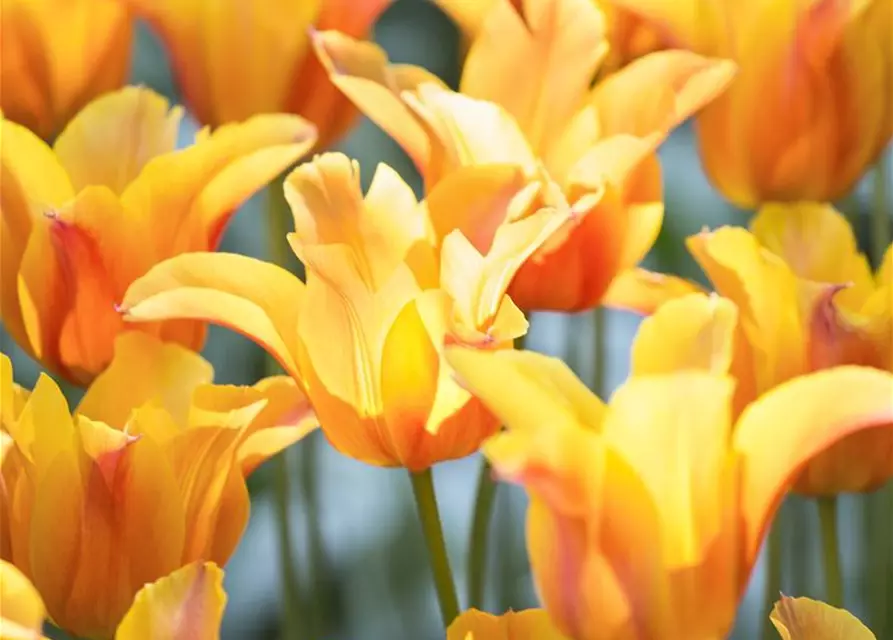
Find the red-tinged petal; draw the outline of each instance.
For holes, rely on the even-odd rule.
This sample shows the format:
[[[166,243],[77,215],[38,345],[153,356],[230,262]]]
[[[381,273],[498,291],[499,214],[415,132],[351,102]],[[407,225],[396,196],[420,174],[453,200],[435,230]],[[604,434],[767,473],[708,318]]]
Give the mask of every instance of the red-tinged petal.
[[[893,377],[890,373],[864,367],[844,366],[799,377],[770,390],[745,410],[736,426],[733,442],[743,461],[741,500],[745,531],[745,566],[750,568],[755,560],[767,526],[786,492],[800,470],[815,457],[847,437],[871,428],[890,428],[893,423]],[[740,576],[742,583],[747,580],[747,574]]]
[[[781,599],[776,603],[770,615],[770,619],[783,640],[866,640],[875,640],[875,635],[857,618],[847,611],[807,598],[792,598],[782,595]]]
[[[151,321],[185,318],[207,321],[232,329],[259,343],[293,376],[299,377],[296,355],[298,351],[296,329],[304,291],[303,282],[281,267],[241,255],[221,253],[195,253],[181,255],[159,264],[130,286],[122,304],[126,319],[132,321]]]
[[[43,638],[42,632],[45,616],[45,609],[39,594],[24,574],[15,566],[4,560],[0,560],[0,636],[5,640],[39,640]]]
[[[694,293],[704,293],[700,285],[675,276],[653,272],[640,268],[623,271],[614,278],[602,302],[606,307],[631,311],[645,315],[650,315],[668,301]]]
[[[115,640],[148,640],[158,638],[170,640],[218,640],[227,596],[223,589],[223,571],[211,562],[195,562],[181,568],[167,576],[147,585],[140,590],[115,635]]]
[[[506,0],[499,0],[488,13],[466,59],[460,89],[464,94],[501,105],[514,118],[536,152],[543,156],[582,101],[592,82],[597,67],[607,50],[602,15],[591,0],[525,0],[523,16]]]
[[[539,609],[529,609],[516,612],[509,611],[500,616],[493,615],[474,609],[470,609],[463,612],[447,629],[447,640],[485,640],[564,640],[565,636],[559,632],[545,610]]]

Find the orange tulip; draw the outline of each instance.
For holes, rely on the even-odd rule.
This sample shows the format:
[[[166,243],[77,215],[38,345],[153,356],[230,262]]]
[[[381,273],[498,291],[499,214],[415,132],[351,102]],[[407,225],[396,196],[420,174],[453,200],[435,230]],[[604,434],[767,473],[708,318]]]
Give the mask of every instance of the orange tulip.
[[[742,207],[753,207],[767,201],[834,200],[848,193],[865,171],[881,154],[893,135],[893,6],[889,0],[754,0],[742,3],[719,0],[611,0],[621,8],[633,12],[662,31],[666,42],[707,55],[728,57],[738,62],[740,73],[732,87],[698,116],[697,129],[702,160],[708,176],[725,197]]]
[[[93,98],[122,85],[129,69],[132,34],[131,18],[126,7],[117,0],[4,0],[0,6],[0,22],[3,26],[0,43],[0,110],[10,119],[23,125],[45,139],[50,139],[60,132],[68,121]]]
[[[773,609],[770,618],[783,640],[831,640],[835,639],[858,640],[876,640],[875,635],[853,615],[846,611],[808,598],[791,598],[783,596]]]
[[[0,557],[14,564],[37,588],[54,623],[77,636],[110,638],[142,586],[198,559],[224,565],[236,546],[248,519],[249,500],[244,478],[258,463],[305,435],[315,424],[303,395],[288,377],[271,378],[246,388],[209,385],[211,366],[191,351],[138,332],[128,332],[118,339],[115,359],[87,391],[75,414],[71,416],[59,388],[44,374],[17,414],[8,411],[1,427],[13,439],[3,462],[0,492]],[[9,359],[2,356],[2,398],[17,395]]]
[[[126,0],[138,15],[146,19],[162,38],[172,58],[174,72],[187,104],[200,122],[213,126],[246,119],[256,114],[278,112],[296,113],[312,121],[319,131],[318,147],[326,147],[343,135],[355,119],[356,111],[331,84],[319,62],[310,52],[309,29],[335,29],[356,38],[366,38],[379,15],[390,5],[391,0],[264,0],[248,3],[238,0]]]
[[[500,477],[523,485],[532,499],[527,516],[527,545],[536,584],[544,606],[562,632],[578,640],[621,638],[659,640],[704,640],[726,637],[773,515],[802,465],[849,436],[891,426],[893,419],[893,374],[866,367],[844,366],[803,376],[779,385],[749,405],[735,421],[733,413],[734,377],[728,374],[735,348],[735,308],[730,302],[696,295],[687,299],[686,314],[660,310],[649,321],[658,327],[639,335],[634,351],[638,369],[605,406],[558,360],[530,352],[485,353],[451,347],[447,356],[465,386],[481,399],[509,428],[483,444],[483,451]]]
[[[218,638],[226,597],[222,587],[223,573],[214,563],[195,562],[178,569],[171,574],[141,588],[114,635],[116,640],[213,640]],[[46,611],[39,595],[27,578],[13,565],[0,559],[0,636],[6,640],[47,640],[41,635]]]
[[[174,150],[182,110],[169,108],[166,100],[146,89],[128,88],[95,100],[73,119],[51,148],[22,126],[0,119],[0,164],[4,176],[0,196],[0,311],[5,327],[20,346],[54,372],[85,385],[110,362],[115,336],[125,328],[114,308],[130,283],[164,258],[191,250],[214,250],[231,215],[240,204],[313,146],[314,128],[298,117],[282,115],[259,116],[241,124],[198,133],[195,145],[184,150]],[[146,331],[197,350],[204,341],[204,327],[195,323],[171,323],[142,327]]]
[[[463,612],[449,627],[446,636],[446,640],[566,640],[564,636],[557,630],[545,610],[533,609],[516,612],[510,611],[500,616],[497,616],[474,609]]]
[[[844,364],[859,364],[893,372],[893,250],[888,250],[879,273],[872,274],[865,256],[859,252],[854,234],[843,217],[830,206],[804,203],[796,205],[768,205],[752,221],[751,230],[731,226],[689,237],[688,248],[720,294],[731,299],[741,311],[740,346],[736,364],[740,400],[745,403],[785,381],[805,373]],[[855,435],[810,463],[795,486],[798,492],[816,496],[876,489],[893,477],[893,434],[885,430]],[[618,280],[608,298],[609,303],[649,312],[666,299],[695,290],[694,286],[668,276],[653,277],[642,272]]]
[[[288,239],[307,270],[307,285],[275,265],[233,254],[195,254],[180,256],[157,266],[130,287],[122,304],[129,321],[154,321],[181,318],[201,319],[230,327],[262,345],[303,385],[329,441],[342,453],[369,464],[424,470],[436,462],[470,455],[497,427],[496,420],[452,380],[452,370],[443,362],[444,341],[455,341],[485,349],[512,347],[512,340],[526,333],[527,321],[504,291],[516,270],[566,219],[560,211],[545,209],[490,230],[493,242],[481,253],[458,228],[477,212],[488,214],[491,208],[530,208],[536,203],[527,191],[509,199],[523,184],[519,170],[508,166],[472,167],[443,180],[424,203],[418,203],[411,189],[392,168],[380,164],[365,199],[360,191],[358,166],[341,154],[325,154],[296,169],[286,180],[286,195],[294,215],[295,232]]]
[[[383,51],[369,43],[358,42],[332,31],[315,35],[315,46],[334,83],[408,152],[425,178],[428,190],[462,166],[502,163],[519,166],[546,205],[572,210],[571,220],[518,271],[508,291],[521,308],[577,311],[596,306],[615,274],[636,264],[654,243],[663,217],[661,170],[654,151],[670,130],[719,93],[731,80],[733,65],[681,51],[655,53],[634,63],[590,89],[596,71],[607,50],[602,15],[589,0],[524,0],[522,17],[509,0],[496,0],[481,26],[466,60],[458,94],[448,90],[422,70],[404,65],[389,65]],[[484,247],[491,237],[484,233],[474,240]],[[496,218],[483,226],[493,229],[502,221]],[[514,217],[519,212],[493,209]]]

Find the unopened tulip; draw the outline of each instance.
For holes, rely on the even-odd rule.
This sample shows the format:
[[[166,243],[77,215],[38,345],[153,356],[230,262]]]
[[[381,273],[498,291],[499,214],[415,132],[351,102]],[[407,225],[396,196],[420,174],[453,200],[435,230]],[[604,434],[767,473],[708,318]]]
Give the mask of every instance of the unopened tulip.
[[[522,309],[577,311],[597,306],[614,275],[634,266],[649,250],[659,231],[663,215],[661,171],[655,151],[672,129],[723,90],[734,74],[733,64],[682,51],[659,52],[642,58],[592,88],[592,82],[608,48],[602,15],[589,0],[524,0],[522,14],[510,0],[495,0],[470,48],[457,94],[442,86],[422,70],[404,65],[389,65],[384,52],[370,43],[358,42],[333,31],[315,35],[315,46],[334,83],[408,152],[425,179],[429,191],[446,177],[466,166],[501,164],[518,166],[545,205],[570,210],[570,220],[517,272],[508,292]],[[489,236],[481,235],[477,249],[484,249]],[[507,210],[504,215],[517,217],[524,212]],[[496,217],[487,224],[493,228],[502,221]]]
[[[318,147],[326,147],[341,136],[355,120],[356,111],[331,83],[322,67],[311,51],[309,33],[312,28],[337,30],[356,38],[366,38],[380,14],[390,5],[391,0],[262,0],[247,2],[240,0],[122,0],[157,31],[170,53],[176,78],[187,105],[201,123],[213,126],[244,120],[256,114],[280,112],[297,114],[313,122],[319,131]]]
[[[739,397],[745,403],[797,375],[845,364],[857,364],[893,372],[893,251],[889,250],[878,273],[873,274],[845,218],[828,205],[802,203],[794,205],[766,205],[753,220],[750,229],[727,227],[689,237],[687,246],[719,294],[732,300],[740,310],[739,347],[736,363]],[[893,435],[887,429],[855,435],[809,463],[796,485],[796,491],[815,496],[877,489],[893,476]],[[675,295],[691,292],[697,288],[670,276],[640,274],[617,281],[608,303],[647,312]]]
[[[119,337],[115,360],[87,391],[75,414],[71,415],[61,391],[49,377],[42,375],[18,414],[4,415],[3,430],[13,441],[4,454],[0,487],[0,557],[15,566],[34,584],[53,622],[76,636],[110,639],[142,586],[199,559],[223,565],[234,550],[248,521],[249,503],[244,477],[263,460],[299,439],[316,425],[303,395],[288,377],[270,378],[248,388],[210,386],[211,366],[191,351],[136,331]],[[7,398],[16,392],[9,360],[3,355],[2,394]],[[146,623],[131,611],[133,627]]]
[[[484,349],[507,348],[528,329],[526,319],[505,292],[515,271],[566,220],[561,212],[547,208],[492,228],[486,216],[475,226],[472,214],[506,207],[532,208],[533,196],[525,191],[510,200],[504,194],[517,192],[522,182],[519,170],[510,166],[472,167],[441,182],[424,203],[419,203],[408,185],[390,167],[379,165],[365,198],[360,190],[358,165],[341,154],[325,154],[296,169],[285,181],[286,196],[294,214],[295,233],[288,235],[292,248],[307,268],[306,284],[276,265],[233,254],[188,253],[158,265],[130,287],[121,306],[128,320],[145,322],[183,318],[201,319],[229,327],[260,343],[303,385],[329,441],[342,453],[369,464],[424,470],[436,462],[470,455],[498,426],[494,417],[453,380],[451,368],[443,361],[444,342],[458,342]],[[483,252],[472,244],[472,239],[489,233],[490,243]]]
[[[499,616],[473,609],[462,612],[447,629],[446,640],[565,640],[565,636],[559,632],[545,611],[540,609],[532,609],[515,612],[511,611]]]
[[[734,305],[695,295],[689,315],[669,318],[663,308],[650,320],[672,326],[676,317],[689,318],[681,346],[672,330],[653,331],[637,345],[639,361],[650,362],[653,370],[634,373],[604,405],[558,360],[530,352],[482,353],[458,347],[449,349],[447,356],[465,386],[497,414],[509,430],[488,440],[482,447],[499,477],[524,485],[531,499],[527,517],[527,545],[534,577],[543,604],[560,630],[576,640],[714,640],[728,635],[771,519],[802,466],[847,437],[893,423],[893,374],[866,367],[844,366],[803,376],[779,385],[753,402],[734,419],[735,378],[728,374],[735,350]]]
[[[129,69],[132,34],[132,19],[125,4],[117,0],[4,0],[0,5],[0,21],[3,27],[0,36],[0,108],[6,117],[24,126],[46,140],[52,139],[78,111],[94,98],[123,84]]]
[[[2,255],[0,310],[5,328],[21,347],[49,369],[77,383],[86,384],[110,363],[115,338],[125,327],[114,307],[130,283],[162,259],[190,250],[214,250],[230,217],[240,204],[309,150],[314,141],[314,127],[296,116],[269,115],[198,134],[194,145],[182,150],[175,149],[182,109],[170,109],[166,100],[146,89],[130,87],[95,100],[73,119],[51,147],[23,127],[0,118],[0,160],[4,183],[0,196],[0,251]],[[203,344],[205,328],[196,323],[169,323],[141,327],[144,331],[198,350]]]
[[[706,55],[727,57],[739,65],[739,74],[731,88],[697,117],[697,134],[703,164],[714,185],[732,202],[746,208],[772,201],[831,201],[847,194],[893,138],[893,4],[888,0],[837,1],[761,0],[730,2],[723,0],[610,0],[620,8],[635,13],[661,32],[663,41]]]

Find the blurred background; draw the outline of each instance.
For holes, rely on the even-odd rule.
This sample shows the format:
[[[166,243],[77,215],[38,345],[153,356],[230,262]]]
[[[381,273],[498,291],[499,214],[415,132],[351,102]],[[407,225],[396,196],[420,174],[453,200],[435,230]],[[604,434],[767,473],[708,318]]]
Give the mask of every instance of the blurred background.
[[[291,543],[303,591],[294,603],[305,639],[358,640],[386,638],[422,640],[443,638],[422,536],[406,471],[371,468],[337,454],[318,433],[288,451],[294,472],[289,486]],[[273,467],[269,463],[250,479],[253,516],[239,548],[226,568],[226,589],[229,597],[222,638],[280,638],[282,565],[277,533]],[[683,239],[706,226],[747,223],[747,213],[733,209],[709,186],[701,170],[689,128],[683,125],[662,148],[667,211],[663,233],[648,259],[647,267],[705,281],[684,247]],[[889,512],[892,500],[878,496],[844,496],[840,506],[842,558],[848,608],[872,628],[893,630],[893,593],[881,592],[873,582],[885,572],[893,583],[893,551],[889,540],[876,540],[877,518]],[[459,76],[459,33],[438,8],[426,0],[398,0],[382,15],[373,35],[394,61],[422,65],[455,87]],[[524,526],[525,498],[522,489],[501,484],[496,497],[485,608],[494,612],[538,606],[525,553]],[[476,457],[436,466],[434,476],[451,560],[461,599],[465,592],[467,543],[480,460]],[[813,502],[791,497],[779,514],[786,522],[783,592],[790,595],[824,597],[816,508]],[[538,314],[533,317],[527,348],[563,357],[590,385],[595,377],[595,345],[591,315]],[[204,355],[214,364],[217,383],[251,384],[266,373],[264,355],[252,342],[213,326]],[[393,166],[420,192],[418,176],[401,149],[372,124],[363,119],[338,148],[359,161],[367,186],[379,161]],[[266,258],[267,192],[249,200],[230,225],[221,249]],[[153,34],[140,24],[130,83],[147,85],[176,102],[178,97],[165,53]],[[629,346],[639,321],[631,314],[606,311],[605,378],[601,395],[608,395],[627,375]],[[733,638],[755,638],[762,626],[763,564],[755,571]],[[871,174],[838,208],[860,220],[861,244],[867,248],[868,213],[874,198]],[[2,351],[13,358],[18,383],[31,386],[40,370],[2,333]],[[887,623],[869,618],[871,597],[889,599]],[[187,121],[181,134],[184,143],[192,138],[197,126]],[[310,518],[319,519],[319,530],[306,526]],[[869,516],[865,507],[871,500],[877,504]]]

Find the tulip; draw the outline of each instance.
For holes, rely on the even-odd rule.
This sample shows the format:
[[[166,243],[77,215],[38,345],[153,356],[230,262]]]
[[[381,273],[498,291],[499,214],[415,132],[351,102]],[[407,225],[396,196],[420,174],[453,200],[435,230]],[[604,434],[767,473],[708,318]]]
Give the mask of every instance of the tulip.
[[[3,26],[0,42],[0,84],[3,88],[0,107],[5,116],[31,130],[44,139],[52,139],[78,111],[94,98],[122,85],[129,69],[132,34],[131,17],[126,7],[117,0],[4,0],[0,8],[0,22]]]
[[[739,64],[739,75],[731,89],[701,112],[696,122],[702,162],[711,181],[727,199],[742,207],[753,207],[768,201],[834,200],[848,193],[870,165],[880,156],[893,135],[893,49],[888,45],[893,37],[893,5],[887,0],[839,1],[760,0],[734,3],[717,0],[612,0],[619,8],[634,12],[661,31],[666,42],[706,55],[729,57]]]
[[[244,123],[199,133],[192,148],[174,150],[182,111],[149,90],[131,87],[95,100],[71,121],[51,149],[27,129],[0,118],[0,166],[4,175],[0,200],[0,249],[3,269],[0,273],[0,312],[6,329],[23,349],[51,370],[79,384],[87,384],[111,361],[114,339],[125,328],[114,308],[129,284],[161,259],[190,250],[214,250],[232,213],[246,199],[309,150],[314,140],[313,127],[296,116],[277,115],[259,116]],[[193,349],[202,348],[205,327],[195,323],[165,323],[141,329]]]
[[[116,640],[153,640],[161,637],[167,640],[214,640],[218,638],[226,597],[222,587],[223,573],[214,563],[196,562],[185,566],[162,578],[141,588],[114,635]],[[15,566],[0,559],[0,637],[7,639],[22,639],[47,640],[41,635],[46,611],[35,588]]]
[[[812,640],[816,638],[845,638],[849,640],[876,640],[875,635],[857,618],[848,612],[808,598],[790,598],[783,595],[772,610],[770,618],[783,640]]]
[[[2,425],[12,440],[3,460],[0,488],[0,557],[16,566],[35,586],[55,624],[75,635],[93,638],[110,638],[142,586],[198,560],[224,565],[235,548],[247,523],[249,507],[245,476],[262,461],[303,436],[316,425],[302,394],[288,377],[271,378],[246,388],[209,385],[211,367],[195,353],[175,344],[163,344],[148,334],[129,332],[119,337],[115,359],[88,390],[73,416],[60,390],[48,376],[42,375],[18,415],[7,416]],[[5,398],[15,393],[9,360],[3,355],[2,393]],[[141,617],[135,615],[132,624],[138,628]]]
[[[391,0],[290,0],[246,2],[238,0],[126,0],[137,15],[147,20],[160,36],[171,55],[174,73],[187,105],[201,123],[216,127],[226,123],[244,120],[256,114],[282,112],[298,114],[313,122],[319,130],[318,147],[327,147],[346,132],[355,119],[356,111],[332,85],[318,61],[310,52],[308,33],[311,28],[337,30],[356,38],[366,38],[379,15],[390,5]]]
[[[141,322],[188,318],[214,322],[235,330],[259,343],[303,386],[329,441],[342,453],[369,464],[423,471],[436,462],[470,455],[497,427],[495,419],[453,381],[451,369],[443,362],[444,342],[459,342],[484,349],[511,348],[513,340],[527,332],[527,321],[504,291],[515,271],[566,219],[560,211],[547,208],[496,228],[477,231],[492,234],[492,243],[482,254],[459,228],[477,213],[500,207],[525,210],[533,206],[533,195],[523,190],[510,199],[504,194],[517,192],[522,182],[518,171],[511,166],[471,167],[442,182],[423,204],[418,202],[411,189],[392,168],[380,164],[364,199],[359,184],[359,166],[341,154],[325,154],[301,166],[286,179],[285,189],[294,217],[295,232],[288,235],[293,250],[306,267],[306,284],[275,265],[233,254],[188,253],[157,265],[128,289],[121,306],[128,320]]]
[[[525,0],[523,17],[509,0],[496,0],[486,16],[468,54],[460,84],[461,93],[452,92],[422,70],[404,65],[389,65],[383,51],[369,43],[359,42],[334,32],[315,34],[314,45],[334,84],[405,149],[423,175],[429,192],[449,174],[469,165],[512,164],[520,167],[545,204],[571,211],[570,221],[520,269],[508,292],[523,310],[579,311],[596,306],[615,275],[635,265],[649,250],[659,231],[663,215],[661,172],[655,151],[671,130],[719,93],[733,77],[733,65],[682,51],[658,52],[638,60],[590,89],[595,73],[607,50],[603,17],[589,0]],[[481,251],[491,236],[483,234],[473,240]],[[494,228],[502,221],[496,218],[483,226]]]
[[[782,384],[755,400],[734,420],[735,378],[729,374],[735,350],[735,307],[730,302],[693,295],[683,314],[659,310],[649,322],[660,327],[639,335],[634,350],[638,369],[604,405],[558,360],[530,352],[483,353],[453,346],[446,355],[465,387],[481,399],[509,429],[484,443],[483,450],[499,477],[523,485],[531,498],[527,519],[527,545],[536,586],[546,609],[562,633],[579,640],[621,638],[659,640],[703,640],[727,637],[771,518],[802,466],[847,437],[893,423],[893,374],[868,367],[843,366],[802,376]],[[678,321],[688,322],[677,335]]]
[[[516,612],[510,611],[500,616],[497,616],[474,609],[470,609],[462,613],[448,628],[446,640],[565,640],[565,636],[558,632],[547,613],[540,609],[532,609]]]
[[[795,205],[766,205],[753,220],[750,229],[727,227],[689,237],[688,248],[720,294],[732,300],[741,311],[740,345],[737,361],[740,400],[746,403],[785,381],[802,374],[843,364],[855,364],[893,371],[893,250],[888,250],[879,272],[873,274],[845,218],[828,205],[802,203]],[[873,491],[893,477],[893,434],[882,430],[855,435],[810,463],[796,484],[796,491],[810,496],[829,496],[844,492]],[[640,272],[636,277],[618,280],[608,302],[648,313],[666,300],[696,288],[666,275],[655,280]]]

